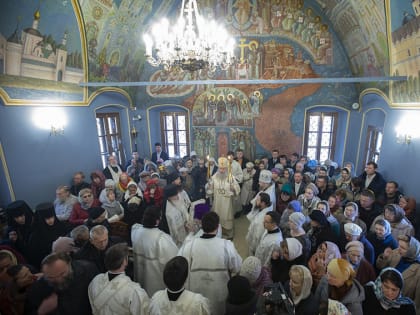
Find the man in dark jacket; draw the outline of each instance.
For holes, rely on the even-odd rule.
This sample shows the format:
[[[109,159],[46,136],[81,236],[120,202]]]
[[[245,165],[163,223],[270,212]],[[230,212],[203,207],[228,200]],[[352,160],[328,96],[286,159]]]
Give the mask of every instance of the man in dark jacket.
[[[86,315],[91,314],[91,308],[88,296],[88,287],[90,282],[99,272],[95,266],[91,263],[86,261],[72,261],[69,255],[65,253],[53,253],[46,257],[42,263],[42,271],[44,275],[40,280],[34,283],[28,293],[25,308],[25,314],[81,314]]]
[[[103,273],[107,271],[105,267],[104,259],[106,250],[111,246],[119,242],[115,239],[111,239],[108,235],[108,231],[106,227],[102,225],[96,225],[91,229],[89,241],[77,252],[73,255],[75,260],[86,260],[91,262],[96,265],[96,266],[101,273]]]
[[[386,182],[383,177],[377,170],[378,166],[375,162],[371,161],[366,164],[365,171],[359,176],[362,180],[363,188],[371,190],[374,192],[376,201],[381,199],[385,191]]]

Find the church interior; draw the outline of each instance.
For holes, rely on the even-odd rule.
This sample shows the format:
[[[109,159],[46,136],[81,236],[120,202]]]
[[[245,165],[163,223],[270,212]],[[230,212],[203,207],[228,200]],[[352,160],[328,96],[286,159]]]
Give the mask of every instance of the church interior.
[[[162,66],[153,66],[147,61],[143,34],[151,31],[152,25],[164,17],[174,20],[180,8],[180,1],[106,0],[72,0],[68,1],[32,1],[28,4],[18,1],[2,3],[0,30],[0,206],[17,199],[23,199],[33,206],[42,201],[53,199],[55,188],[61,184],[68,184],[74,172],[82,171],[86,174],[104,167],[109,154],[117,155],[120,164],[125,164],[135,149],[144,158],[150,158],[156,142],[160,142],[171,157],[182,157],[194,151],[201,157],[226,155],[227,151],[242,148],[247,159],[254,160],[270,153],[273,148],[286,155],[296,152],[322,162],[328,159],[340,166],[347,161],[354,163],[356,174],[360,174],[368,160],[375,160],[385,178],[397,181],[403,191],[419,200],[417,163],[419,155],[420,130],[418,126],[420,94],[419,73],[419,0],[398,1],[276,0],[197,0],[200,15],[222,24],[234,41],[233,53],[235,61],[227,67],[213,71],[166,71]],[[315,140],[313,129],[320,120],[329,136]],[[226,80],[219,84],[214,80]]]

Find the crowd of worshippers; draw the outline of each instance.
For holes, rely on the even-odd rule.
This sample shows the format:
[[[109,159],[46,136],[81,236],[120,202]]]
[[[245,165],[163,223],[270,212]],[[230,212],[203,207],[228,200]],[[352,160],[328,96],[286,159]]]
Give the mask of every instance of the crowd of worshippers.
[[[328,314],[420,314],[420,242],[415,199],[401,193],[398,183],[383,178],[375,162],[368,162],[363,173],[356,176],[353,164],[349,162],[340,167],[331,160],[319,165],[296,153],[286,156],[273,149],[271,156],[250,162],[239,149],[219,158],[197,156],[195,152],[180,160],[170,159],[158,143],[151,159],[141,159],[136,151],[125,168],[111,155],[105,170],[91,172],[89,184],[82,172],[75,172],[71,186],[61,185],[56,188],[56,200],[39,204],[33,209],[23,200],[14,201],[5,208],[7,220],[0,246],[0,314],[210,314],[214,315],[293,314],[285,305],[285,300],[272,298],[280,287],[291,304],[295,314],[309,315]],[[235,218],[245,215],[250,224],[244,240],[235,238]],[[248,245],[248,256],[243,260],[234,245],[233,239]]]

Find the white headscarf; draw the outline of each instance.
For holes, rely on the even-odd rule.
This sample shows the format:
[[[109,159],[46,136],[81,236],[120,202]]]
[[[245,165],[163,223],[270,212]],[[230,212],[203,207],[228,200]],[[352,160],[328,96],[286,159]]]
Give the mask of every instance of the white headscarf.
[[[297,258],[302,255],[302,247],[303,247],[300,241],[295,238],[286,238],[287,245],[288,247],[289,257],[289,261],[291,261]]]

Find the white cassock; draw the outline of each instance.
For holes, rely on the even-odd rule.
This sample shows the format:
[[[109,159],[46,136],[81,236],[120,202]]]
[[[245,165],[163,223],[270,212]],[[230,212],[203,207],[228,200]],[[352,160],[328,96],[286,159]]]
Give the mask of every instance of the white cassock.
[[[155,293],[150,301],[149,310],[149,315],[210,315],[209,300],[200,294],[192,292],[188,290],[184,290],[176,301],[171,301],[168,297],[167,290],[162,290]]]
[[[240,184],[243,182],[243,173],[240,163],[235,160],[233,160],[231,166],[231,172],[234,179]],[[242,211],[242,207],[241,198],[240,192],[234,196],[233,199],[233,208],[235,213],[240,212]]]
[[[177,255],[184,256],[188,261],[190,270],[188,278],[185,285],[187,289],[200,294],[209,299],[211,314],[217,315],[225,313],[225,304],[228,293],[227,286],[230,276],[239,272],[242,263],[242,259],[235,248],[233,243],[228,240],[213,237],[211,238],[196,238],[191,241],[184,244],[179,251]]]
[[[168,200],[166,204],[166,217],[169,229],[170,234],[173,240],[178,247],[180,247],[184,241],[188,233],[187,232],[186,226],[188,222],[189,216],[188,211],[185,204],[183,198],[178,200]]]
[[[240,187],[236,180],[232,180],[228,179],[228,176],[224,177],[220,177],[218,172],[214,175],[213,175],[211,183],[207,185],[206,191],[208,195],[213,195],[213,202],[212,211],[216,212],[219,216],[220,221],[223,231],[223,236],[227,238],[233,238],[233,229],[234,215],[233,200],[234,196],[238,196],[240,192]]]
[[[149,306],[149,298],[146,292],[142,289],[138,283],[132,281],[129,277],[124,274],[121,274],[109,281],[108,273],[103,273],[96,276],[89,285],[88,289],[88,293],[93,315],[112,315],[116,314],[121,315],[128,315],[130,314],[147,315]]]
[[[271,209],[268,211],[273,211],[274,208],[275,210],[276,200],[275,185],[273,182],[270,186],[263,190],[259,191],[256,195],[250,202],[252,205],[252,210],[254,210],[256,206],[256,199],[261,192],[267,193],[269,195],[271,203],[271,206],[267,208]]]
[[[146,228],[139,224],[133,224],[131,232],[132,245],[134,256],[134,280],[140,284],[151,297],[156,291],[164,289],[166,287],[163,281],[163,269],[168,261],[177,255],[178,248],[170,236],[157,228]]]
[[[261,264],[264,266],[269,266],[272,254],[273,249],[276,248],[280,248],[280,242],[284,240],[283,239],[282,233],[279,229],[279,232],[275,233],[268,233],[266,229],[257,247],[255,254],[255,256],[261,260]]]
[[[265,230],[264,225],[264,218],[266,214],[270,211],[270,208],[265,208],[260,211],[257,209],[252,210],[247,216],[250,222],[247,235],[246,234],[246,239],[248,243],[249,251],[249,256],[254,256],[257,247],[263,235]]]

